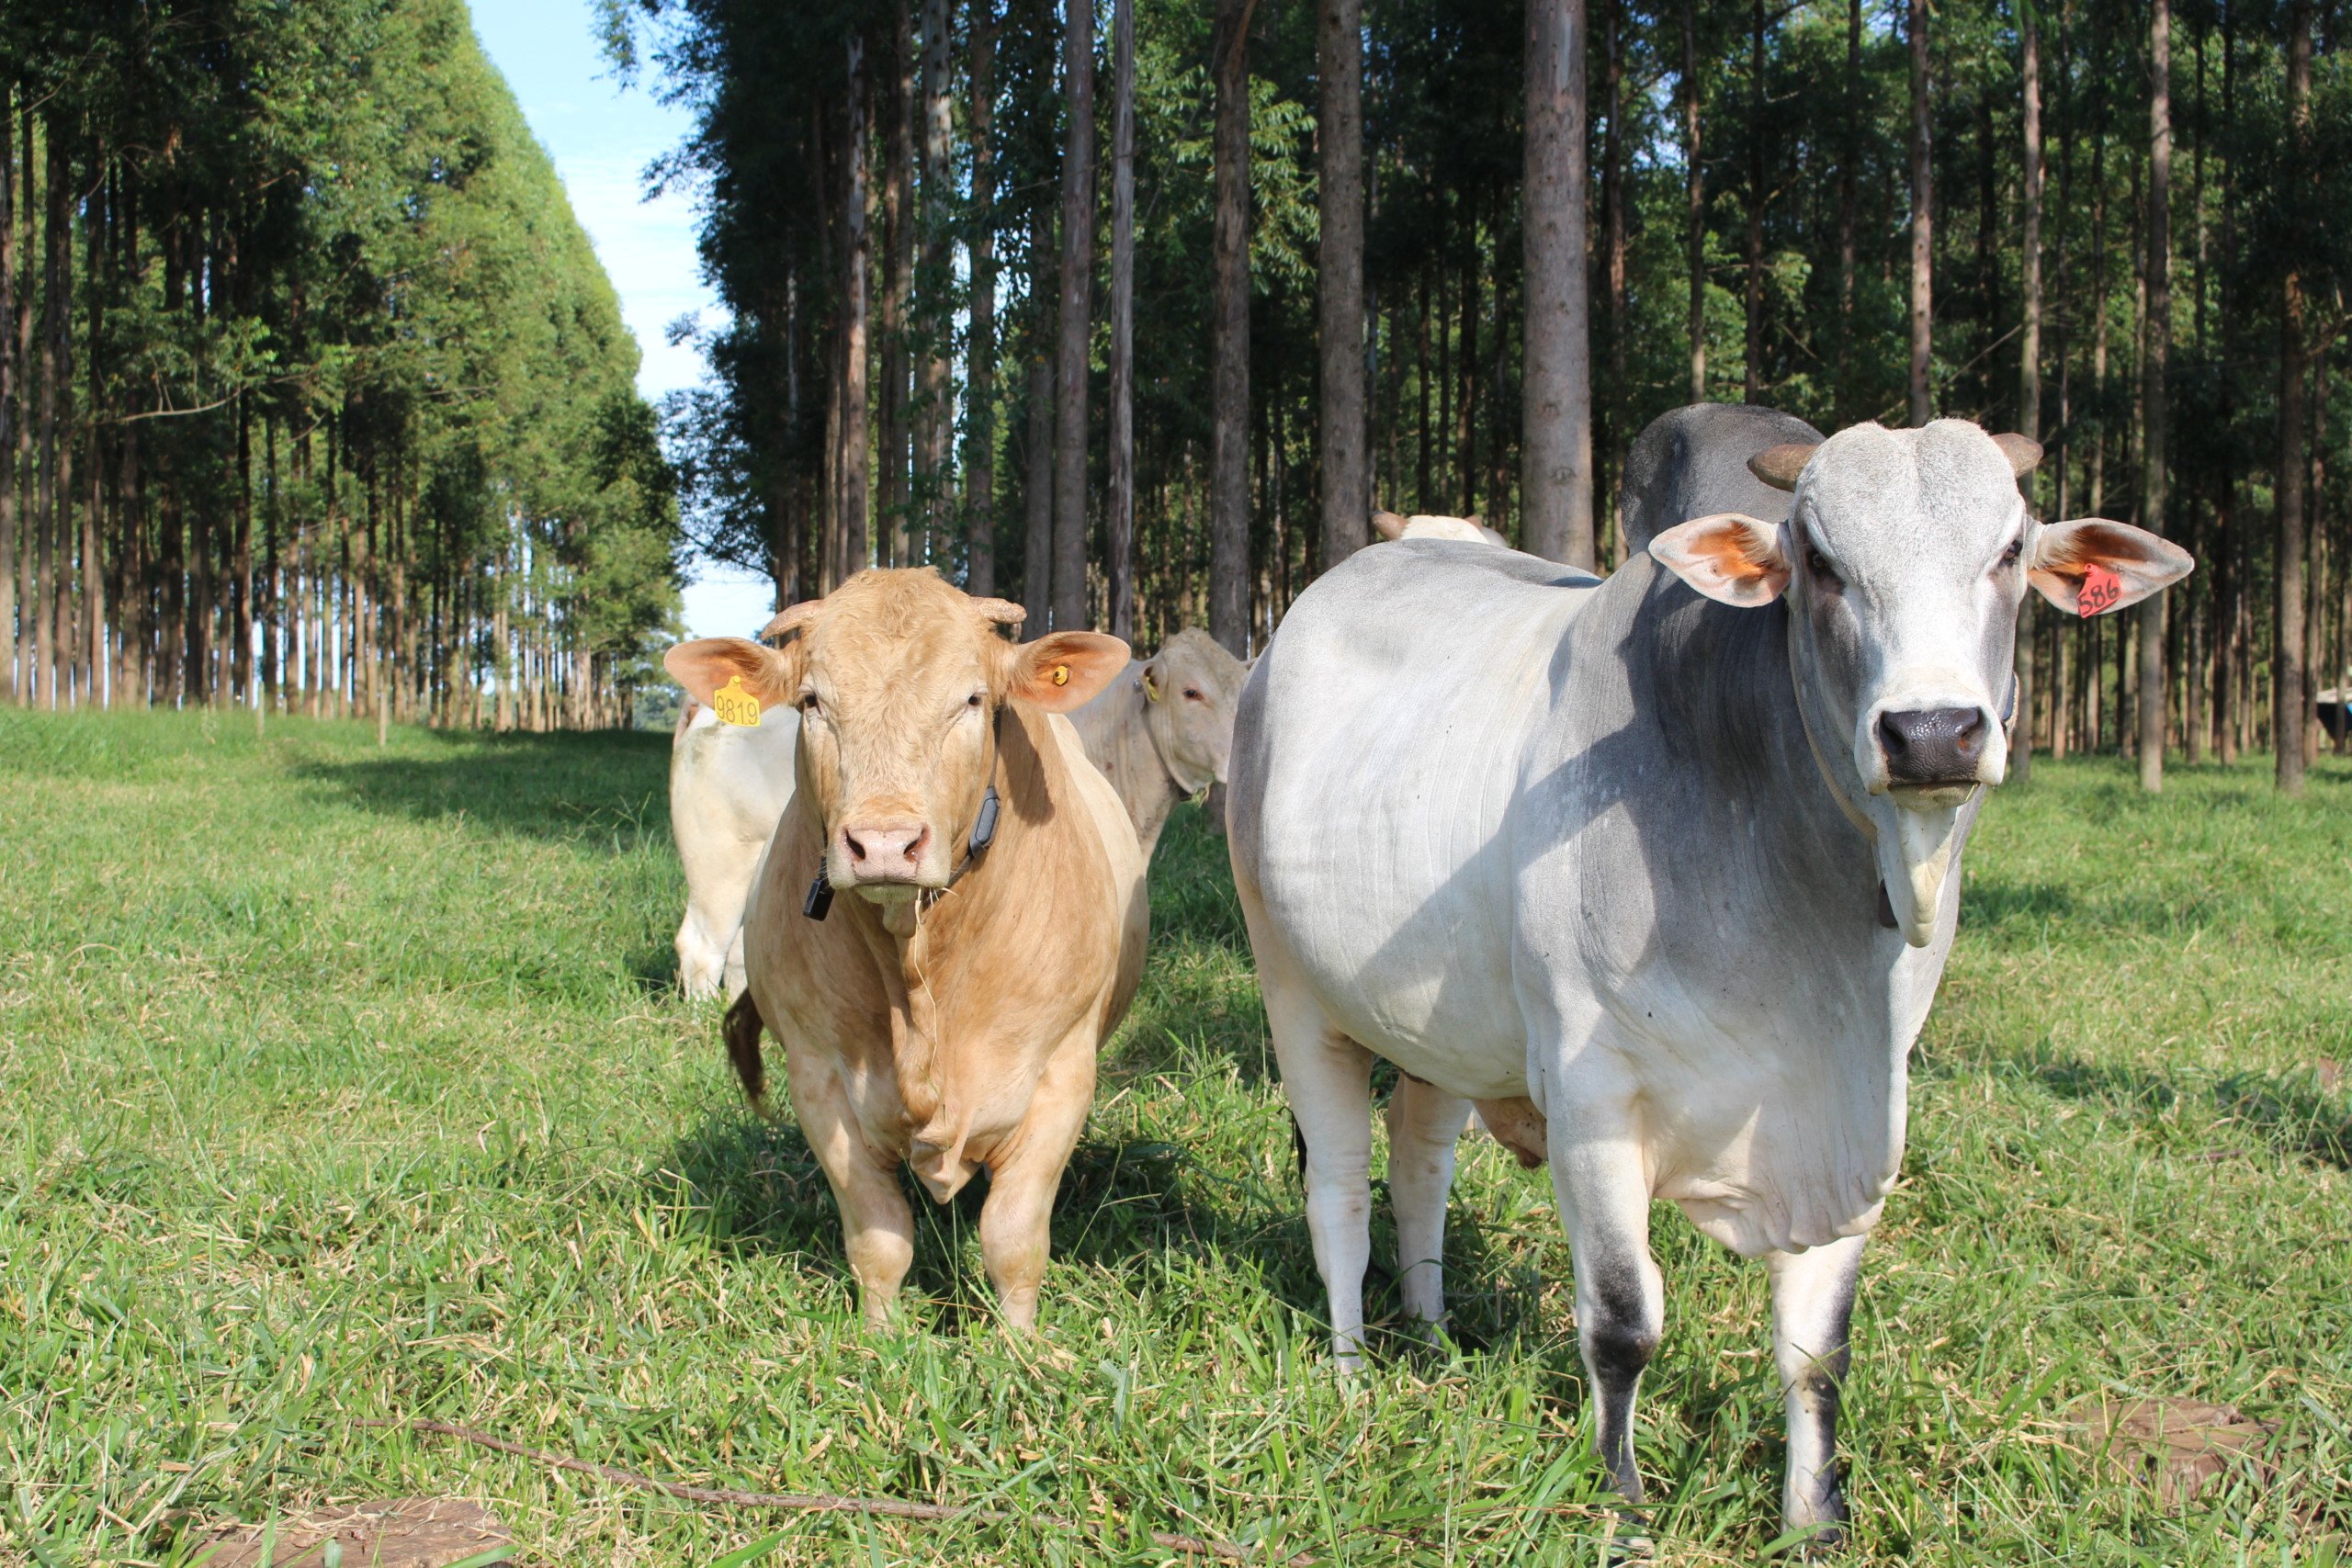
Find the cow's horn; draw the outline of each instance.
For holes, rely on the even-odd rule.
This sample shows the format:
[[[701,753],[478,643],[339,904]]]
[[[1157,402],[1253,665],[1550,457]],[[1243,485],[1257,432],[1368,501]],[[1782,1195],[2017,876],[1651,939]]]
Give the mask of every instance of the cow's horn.
[[[1372,525],[1376,535],[1383,540],[1394,541],[1400,537],[1408,520],[1405,516],[1385,510],[1375,510],[1372,516]]]
[[[972,604],[984,618],[994,624],[1017,626],[1026,620],[1027,611],[1024,606],[1001,598],[989,597],[975,597]]]
[[[2043,448],[2038,442],[2021,434],[2008,433],[1995,435],[1993,439],[2009,460],[2015,477],[2022,478],[2036,468],[2043,457]]]
[[[1791,443],[1773,446],[1751,457],[1747,466],[1755,476],[1769,486],[1782,491],[1792,491],[1804,466],[1818,446],[1819,443]]]
[[[822,599],[804,601],[789,606],[773,617],[759,634],[758,641],[774,644],[781,643],[787,636],[802,629],[821,610]]]

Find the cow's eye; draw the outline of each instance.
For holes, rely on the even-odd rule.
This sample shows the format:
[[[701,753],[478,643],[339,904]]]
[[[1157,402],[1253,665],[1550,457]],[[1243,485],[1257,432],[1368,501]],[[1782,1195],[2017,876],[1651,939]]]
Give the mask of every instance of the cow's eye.
[[[804,715],[814,716],[819,715],[820,705],[818,697],[812,693],[807,693],[800,697],[798,705]]]
[[[1807,569],[1814,578],[1826,586],[1836,587],[1842,581],[1826,556],[1816,548],[1809,547],[1807,554]]]
[[[967,707],[973,709],[979,709],[983,705],[983,694],[975,691],[967,699]]]
[[[1205,701],[1203,694],[1196,688],[1188,687],[1184,691],[1183,695],[1188,701],[1199,702]]]
[[[2000,558],[2000,566],[2005,569],[2014,566],[2020,560],[2022,553],[2022,537],[2010,542]]]

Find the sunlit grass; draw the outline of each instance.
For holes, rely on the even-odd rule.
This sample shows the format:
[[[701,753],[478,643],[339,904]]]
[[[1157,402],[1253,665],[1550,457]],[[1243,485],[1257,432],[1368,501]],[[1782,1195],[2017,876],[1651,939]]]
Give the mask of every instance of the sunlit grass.
[[[1160,847],[1152,967],[1061,1195],[1041,1339],[1008,1344],[992,1326],[969,1201],[924,1213],[909,1326],[878,1337],[858,1328],[829,1194],[799,1136],[742,1110],[706,1010],[676,998],[669,944],[681,897],[663,803],[665,737],[473,739],[307,723],[154,716],[4,717],[0,730],[0,1561],[175,1562],[175,1523],[383,1495],[466,1494],[501,1511],[537,1563],[703,1562],[784,1528],[772,1563],[1158,1562],[1143,1529],[1183,1529],[1347,1562],[1595,1562],[1609,1517],[1585,1445],[1565,1247],[1544,1178],[1469,1145],[1453,1213],[1458,1355],[1394,1346],[1354,1390],[1329,1372],[1291,1145],[1220,843],[1187,807]],[[2263,767],[2178,769],[2158,801],[2102,759],[2052,766],[1991,807],[1971,856],[1964,935],[1919,1053],[1906,1171],[1865,1270],[1848,1429],[1860,1562],[2309,1562],[2352,1511],[2352,1094],[2327,1068],[2352,1059],[2352,768],[2324,761],[2303,803],[2276,801]],[[1762,1278],[1658,1211],[1670,1319],[1639,1428],[1662,1561],[1749,1561],[1777,1532],[1780,1443]],[[2284,1469],[2167,1512],[2086,1458],[2067,1415],[2089,1395],[2192,1394],[2280,1423]],[[665,1500],[357,1420],[426,1415],[676,1480],[763,1489],[895,1495],[1110,1522],[1110,1533],[740,1516]]]

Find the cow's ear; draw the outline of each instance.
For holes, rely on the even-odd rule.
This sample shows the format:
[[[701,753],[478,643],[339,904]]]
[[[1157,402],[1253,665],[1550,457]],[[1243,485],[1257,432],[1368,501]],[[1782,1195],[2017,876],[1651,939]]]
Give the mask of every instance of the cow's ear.
[[[723,720],[740,723],[740,696],[746,695],[757,701],[759,711],[792,703],[799,678],[797,652],[783,653],[745,638],[716,637],[673,645],[663,655],[663,666],[697,704],[717,707]]]
[[[1008,694],[1056,713],[1078,708],[1108,686],[1126,667],[1132,658],[1128,644],[1115,637],[1091,632],[1056,632],[1015,649]]]
[[[2195,565],[2188,551],[2147,531],[2132,525],[2095,518],[2044,525],[2037,533],[2028,567],[2030,582],[2060,610],[2080,615],[2098,615],[2133,604],[2188,576]]]
[[[1743,514],[1729,512],[1697,518],[1661,531],[1647,546],[1651,555],[1697,592],[1719,602],[1741,607],[1768,605],[1781,595],[1790,581],[1790,564],[1781,547],[1780,525]]]
[[[1405,516],[1385,510],[1375,510],[1372,515],[1372,527],[1380,539],[1393,542],[1400,537],[1408,521]]]

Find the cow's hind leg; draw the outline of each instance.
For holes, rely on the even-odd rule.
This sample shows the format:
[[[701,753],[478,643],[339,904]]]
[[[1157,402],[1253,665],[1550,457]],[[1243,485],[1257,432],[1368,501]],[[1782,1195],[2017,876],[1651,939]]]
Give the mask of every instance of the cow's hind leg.
[[[1051,1213],[1055,1196],[1093,1100],[1097,1049],[1090,1032],[1073,1035],[1057,1049],[1040,1077],[1017,1137],[990,1162],[989,1190],[979,1220],[980,1248],[1007,1326],[1023,1332],[1035,1326],[1050,1247]]]
[[[1571,1246],[1578,1342],[1592,1390],[1595,1446],[1620,1493],[1632,1504],[1645,1500],[1632,1442],[1632,1415],[1641,1377],[1657,1347],[1663,1327],[1663,1280],[1647,1248],[1649,1193],[1641,1149],[1628,1139],[1579,1137],[1570,1131],[1571,1120],[1555,1115],[1549,1121],[1550,1160],[1556,1197]]]
[[[1306,1216],[1316,1262],[1327,1291],[1336,1359],[1345,1371],[1360,1366],[1363,1337],[1363,1283],[1370,1255],[1371,1053],[1331,1027],[1311,993],[1264,956],[1269,950],[1261,944],[1261,981],[1275,1052],[1283,1072],[1283,1087],[1304,1149]]]
[[[1841,1545],[1846,1509],[1835,1452],[1841,1386],[1848,1369],[1850,1317],[1865,1237],[1857,1235],[1799,1253],[1772,1252],[1766,1256],[1772,1291],[1775,1361],[1783,1393],[1788,1453],[1783,1495],[1786,1530],[1814,1529],[1808,1544],[1821,1549]]]
[[[1469,1102],[1422,1080],[1401,1075],[1389,1100],[1389,1185],[1396,1229],[1400,1293],[1405,1314],[1432,1326],[1442,1325],[1444,1315],[1442,1264],[1447,1198],[1454,1170],[1456,1146],[1469,1111]]]

